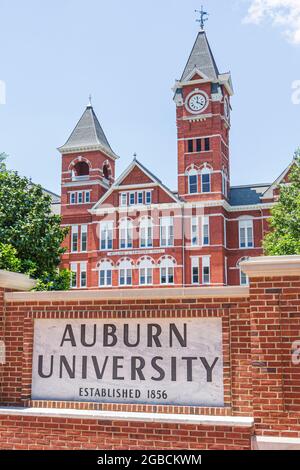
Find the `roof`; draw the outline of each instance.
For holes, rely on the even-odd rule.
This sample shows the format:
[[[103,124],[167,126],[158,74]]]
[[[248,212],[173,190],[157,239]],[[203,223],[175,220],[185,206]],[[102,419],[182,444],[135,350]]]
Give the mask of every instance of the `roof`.
[[[88,105],[80,119],[65,144],[58,149],[61,153],[69,153],[73,151],[86,150],[98,150],[102,151],[106,154],[115,159],[119,157],[113,152],[95,113],[92,106]]]
[[[44,188],[42,188],[44,193],[52,198],[51,199],[52,204],[60,204],[61,200],[61,197],[55,193],[52,192]]]
[[[218,79],[219,75],[218,67],[217,66],[209,44],[207,38],[205,31],[200,31],[198,34],[192,50],[180,81],[183,81],[196,69],[203,73],[208,79],[213,81]]]
[[[170,197],[176,202],[180,202],[178,195],[165,186],[159,178],[158,178],[144,166],[141,162],[134,158],[130,165],[126,169],[119,177],[110,188],[99,200],[94,206],[91,210],[97,209],[114,190],[119,188],[121,183],[132,170],[136,166],[140,168],[145,174],[162,188],[163,188]],[[136,183],[132,185],[133,187],[139,184],[138,180]]]
[[[232,206],[239,206],[248,205],[261,204],[261,197],[266,189],[271,185],[267,184],[255,184],[253,185],[239,186],[231,187],[230,190],[229,204]]]

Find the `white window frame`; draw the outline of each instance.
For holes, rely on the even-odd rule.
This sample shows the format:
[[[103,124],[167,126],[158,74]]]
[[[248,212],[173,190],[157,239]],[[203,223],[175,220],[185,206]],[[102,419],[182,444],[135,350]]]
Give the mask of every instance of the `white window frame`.
[[[210,285],[211,283],[211,269],[210,256],[203,256],[202,259],[202,284],[205,285]],[[205,271],[208,267],[208,275],[209,279],[207,281],[205,278],[206,276]]]
[[[80,265],[80,288],[87,288],[87,262],[81,262]],[[83,279],[82,275],[85,274],[85,284],[82,283]]]
[[[77,196],[76,198],[77,194],[75,190],[74,192],[70,192],[70,204],[72,205],[76,205],[77,200]],[[72,198],[74,198],[74,202],[73,203]]]
[[[201,173],[201,193],[206,194],[212,193],[211,192],[211,171],[208,169],[203,169]],[[209,191],[203,191],[204,184],[203,180],[204,175],[205,176],[208,175],[209,179],[208,183],[206,182],[205,184],[209,184]]]
[[[83,204],[84,202],[84,191],[78,191],[77,194],[77,204]],[[81,197],[81,202],[80,200]]]
[[[152,203],[152,191],[146,191],[145,194],[145,204],[147,205],[151,205]],[[149,199],[149,203],[148,200]],[[149,198],[148,197],[149,195]]]
[[[191,257],[191,284],[194,285],[199,285],[200,283],[200,276],[199,261],[199,257]],[[194,280],[194,269],[197,269],[197,275],[198,279],[196,283]]]
[[[126,207],[127,205],[127,193],[121,193],[120,196],[120,206],[122,207]]]
[[[113,268],[112,264],[108,261],[102,261],[104,262],[100,262],[99,266],[98,277],[98,287],[101,288],[112,287],[112,278]],[[105,273],[104,274],[104,284],[101,284],[101,272]],[[110,272],[110,276],[108,276],[108,272]],[[108,282],[108,281],[110,277],[110,282]]]
[[[195,170],[191,170],[188,174],[188,193],[191,194],[198,194],[199,190],[198,172]],[[190,178],[192,177],[196,177],[196,191],[191,192],[191,183]]]
[[[192,216],[191,219],[191,246],[199,246],[199,217],[197,216]],[[195,232],[196,232],[194,237],[194,227],[196,228]],[[194,243],[194,238],[196,239]]]
[[[134,192],[130,192],[129,195],[129,206],[133,206],[136,205],[136,193]],[[133,195],[133,203],[131,202],[131,198]]]
[[[249,286],[249,280],[248,276],[244,273],[243,272],[241,268],[239,268],[240,276],[240,285],[243,286]]]
[[[70,284],[70,289],[76,289],[77,287],[77,277],[78,263],[71,263],[70,266],[71,275]],[[73,284],[73,280],[75,280],[74,286]]]
[[[137,205],[143,205],[144,201],[144,192],[142,191],[138,191],[136,197],[137,201]],[[141,201],[140,203],[139,199],[141,195]]]
[[[169,216],[166,217],[164,216],[160,218],[160,246],[163,247],[173,247],[174,245],[174,218]],[[163,232],[165,229],[165,237],[163,237]]]
[[[121,287],[128,286],[132,286],[133,284],[133,264],[129,261],[121,261],[118,268],[119,270],[119,286]],[[121,283],[121,272],[124,271],[124,283]],[[131,279],[131,282],[128,282],[129,279]]]
[[[253,219],[241,219],[243,220],[239,220],[239,248],[241,249],[245,249],[254,248],[254,228]],[[244,231],[245,246],[242,246],[242,241],[243,237],[242,232]],[[251,231],[251,239],[249,236],[248,232],[249,228]]]
[[[209,246],[210,244],[210,217],[208,216],[203,216],[202,219],[202,228],[201,232],[202,240],[202,246]],[[207,235],[208,243],[204,243],[205,239],[205,229],[207,226]]]
[[[85,191],[84,197],[84,201],[87,205],[88,204],[91,202],[91,191],[89,190],[90,191]],[[87,196],[88,194],[88,198]]]
[[[152,248],[153,246],[153,223],[152,219],[148,218],[145,218],[141,219],[139,228],[140,234],[140,248]],[[142,240],[144,239],[145,240],[145,244],[143,246]],[[143,237],[143,231],[145,231],[145,237]]]
[[[79,236],[78,238],[79,233],[79,229],[78,225],[72,225],[71,228],[71,245],[70,249],[71,253],[77,253],[79,250],[78,243],[79,245]],[[73,249],[74,243],[74,236],[76,239],[76,249]]]
[[[87,252],[88,250],[88,226],[87,224],[83,224],[84,225],[81,225],[80,242],[80,251],[83,252]],[[83,249],[83,237],[84,233],[86,236],[86,241],[85,239],[86,249]]]
[[[133,247],[133,224],[131,220],[127,219],[122,219],[121,221],[120,219],[119,230],[119,249],[132,249]],[[125,231],[125,238],[121,237],[122,233],[122,231]],[[126,240],[124,246],[122,246],[122,240]]]
[[[113,241],[114,235],[113,237],[114,232],[113,225],[114,225],[113,221],[103,221],[101,222],[100,223],[100,251],[105,251],[114,249],[113,248]],[[102,243],[104,240],[104,247],[102,247]],[[111,240],[111,246],[108,245]],[[109,236],[111,233],[111,239],[110,236]]]
[[[165,258],[161,260],[160,267],[160,284],[163,285],[174,285],[175,283],[175,268],[176,264],[175,263],[172,259]],[[166,281],[167,282],[163,282],[163,277],[165,277]],[[172,281],[169,280],[172,278]]]

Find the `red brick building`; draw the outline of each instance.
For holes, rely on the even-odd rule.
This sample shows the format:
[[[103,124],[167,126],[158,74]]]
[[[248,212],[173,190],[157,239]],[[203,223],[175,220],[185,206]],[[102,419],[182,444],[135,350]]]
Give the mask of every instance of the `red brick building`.
[[[234,187],[230,186],[230,102],[233,91],[230,73],[220,73],[209,45],[205,32],[201,31],[198,35],[181,78],[174,86],[174,97],[178,135],[178,192],[171,191],[149,170],[135,158],[126,170],[117,179],[115,165],[118,157],[112,149],[90,103],[66,143],[59,150],[62,155],[62,190],[61,209],[63,224],[71,228],[65,243],[66,250],[61,265],[73,271],[72,288],[119,288],[157,286],[218,286],[248,284],[248,278],[240,270],[239,264],[245,257],[262,255],[261,242],[268,228],[267,221],[272,206],[276,199],[278,183],[284,180],[291,166],[271,185],[255,185]]]

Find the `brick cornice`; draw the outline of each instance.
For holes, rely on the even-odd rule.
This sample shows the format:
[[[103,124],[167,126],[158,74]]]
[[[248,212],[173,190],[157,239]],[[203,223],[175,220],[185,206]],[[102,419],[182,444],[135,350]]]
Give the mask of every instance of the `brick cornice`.
[[[296,255],[294,256],[280,256],[260,257],[250,258],[249,260],[241,262],[240,266],[243,272],[249,277],[270,277],[293,276],[300,276],[300,256]]]

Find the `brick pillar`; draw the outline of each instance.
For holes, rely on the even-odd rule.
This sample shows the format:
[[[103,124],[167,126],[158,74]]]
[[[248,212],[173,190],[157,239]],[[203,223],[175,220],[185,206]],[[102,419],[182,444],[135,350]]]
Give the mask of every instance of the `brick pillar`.
[[[257,431],[264,429],[265,431],[275,429],[278,424],[288,416],[289,411],[298,411],[295,407],[299,399],[299,369],[292,365],[292,346],[295,340],[300,337],[300,256],[292,257],[267,257],[253,258],[243,263],[242,269],[250,278],[250,316],[251,338],[252,374],[253,394],[253,410]]]
[[[0,287],[0,403],[2,400],[3,375],[4,371],[5,352],[4,333],[4,289]]]

